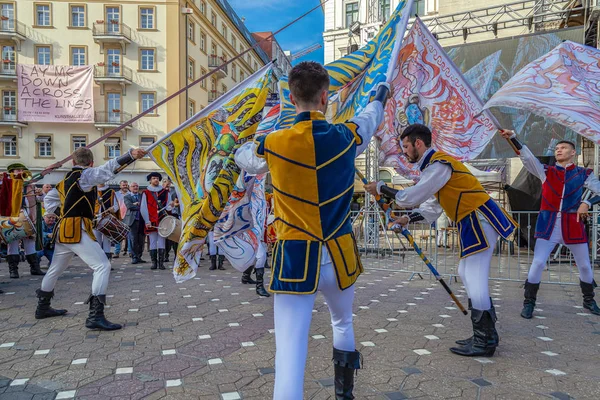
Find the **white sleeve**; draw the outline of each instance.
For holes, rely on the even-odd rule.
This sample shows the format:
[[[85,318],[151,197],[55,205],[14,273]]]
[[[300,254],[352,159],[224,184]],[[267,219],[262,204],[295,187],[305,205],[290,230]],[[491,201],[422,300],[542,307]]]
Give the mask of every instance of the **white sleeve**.
[[[238,149],[235,154],[234,159],[237,165],[251,175],[255,175],[262,174],[268,172],[268,165],[265,159],[260,157],[256,155],[257,144],[254,142],[247,142]]]
[[[116,194],[115,194],[113,198],[113,212],[118,212],[120,208],[119,206],[119,202],[117,197]]]
[[[434,163],[426,168],[422,173],[420,181],[415,185],[399,191],[396,193],[395,200],[398,206],[406,208],[418,207],[432,197],[449,181],[452,173],[450,166],[440,163]]]
[[[546,172],[544,166],[533,154],[528,148],[527,146],[523,145],[522,146],[519,157],[523,163],[524,167],[532,174],[540,179],[544,183],[546,179]]]
[[[47,193],[44,198],[44,207],[47,213],[48,212],[55,212],[57,208],[59,208],[61,204],[60,200],[60,196],[58,191],[57,189],[53,189]]]
[[[356,147],[356,156],[360,155],[361,153],[365,151],[371,139],[376,132],[384,116],[384,107],[380,101],[373,101],[365,107],[363,111],[348,121],[355,124],[358,126],[357,133],[361,138],[362,140],[361,144]]]
[[[140,211],[141,215],[145,222],[145,223],[149,223],[150,221],[146,196],[146,193],[143,193],[142,195],[140,207]]]
[[[79,180],[79,185],[81,189],[85,192],[89,191],[95,186],[101,185],[105,183],[111,179],[115,176],[114,171],[119,165],[116,159],[112,159],[103,165],[99,167],[93,167],[84,169]]]
[[[439,217],[442,214],[443,210],[441,206],[435,197],[431,197],[424,202],[416,209],[413,211],[422,215],[427,221],[427,222],[432,223],[436,221]]]
[[[592,172],[586,180],[584,184],[584,186],[596,194],[596,195],[600,194],[600,181],[596,175]],[[590,203],[587,204],[590,205]]]

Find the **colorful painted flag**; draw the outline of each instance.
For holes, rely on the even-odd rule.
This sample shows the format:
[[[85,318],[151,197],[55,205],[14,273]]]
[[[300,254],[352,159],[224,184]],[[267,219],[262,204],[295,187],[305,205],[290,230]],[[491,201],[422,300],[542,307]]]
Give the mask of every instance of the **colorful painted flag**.
[[[174,269],[175,280],[181,282],[194,277],[201,257],[201,251],[207,235],[221,216],[223,210],[229,199],[240,172],[233,159],[234,151],[244,142],[254,135],[259,125],[267,98],[272,77],[272,65],[269,64],[232,89],[225,95],[200,112],[155,145],[150,152],[152,158],[171,178],[177,190],[182,210],[183,230]]]
[[[380,157],[380,164],[394,168],[402,175],[415,177],[419,171],[403,157],[399,137],[408,125],[418,123],[429,126],[433,136],[432,146],[460,160],[469,160],[476,157],[484,148],[497,130],[487,113],[481,113],[484,105],[457,68],[448,57],[437,41],[422,22],[417,18],[397,54],[397,58],[388,75],[388,81],[392,88],[392,97],[388,102],[385,109],[385,121],[376,136],[381,140]]]
[[[596,143],[600,143],[600,50],[566,40],[548,53],[529,64],[514,76],[486,103],[485,108],[497,107],[502,106],[525,110],[549,119],[569,128]]]

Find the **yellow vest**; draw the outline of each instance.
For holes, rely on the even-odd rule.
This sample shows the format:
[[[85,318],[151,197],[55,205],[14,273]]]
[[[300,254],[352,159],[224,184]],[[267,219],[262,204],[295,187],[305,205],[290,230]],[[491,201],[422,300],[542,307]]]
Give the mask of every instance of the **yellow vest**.
[[[422,170],[435,163],[440,163],[448,165],[452,168],[452,174],[450,179],[444,187],[434,195],[445,212],[452,221],[456,222],[460,221],[488,201],[490,197],[477,179],[467,168],[463,163],[444,153],[439,151],[434,151],[428,155],[421,167]]]

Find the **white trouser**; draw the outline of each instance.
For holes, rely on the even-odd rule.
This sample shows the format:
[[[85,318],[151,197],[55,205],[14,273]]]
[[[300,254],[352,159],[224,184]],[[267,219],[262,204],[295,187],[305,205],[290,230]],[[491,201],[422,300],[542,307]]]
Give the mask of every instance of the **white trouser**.
[[[495,229],[486,221],[481,221],[481,225],[488,243],[489,248],[484,251],[468,256],[460,260],[458,272],[464,285],[468,295],[471,300],[473,308],[479,310],[487,310],[491,308],[491,304],[489,294],[489,285],[488,285],[490,266],[495,247],[499,236]]]
[[[540,283],[543,271],[549,256],[557,244],[565,245],[572,253],[579,271],[580,276],[580,280],[586,283],[592,283],[593,279],[593,273],[590,261],[588,243],[574,244],[565,244],[562,234],[561,219],[559,214],[556,220],[550,239],[548,240],[537,238],[534,250],[534,258],[528,274],[528,282],[536,284]]]
[[[267,258],[266,245],[264,242],[260,241],[259,240],[259,244],[256,255],[256,262],[254,268],[257,269],[264,269],[265,267],[266,262]]]
[[[448,242],[448,234],[447,230],[443,229],[445,230],[437,230],[437,246],[447,246]]]
[[[97,230],[93,230],[93,232],[96,238],[96,240],[106,254],[111,252],[111,245],[110,238],[105,235],[99,231]]]
[[[310,295],[274,294],[274,308],[276,351],[274,400],[303,400],[303,393],[304,374],[308,348],[308,340],[313,308],[317,293]],[[339,350],[348,351],[355,351],[355,342],[352,321],[352,308],[354,296],[354,285],[342,292],[338,287],[336,275],[332,263],[321,265],[319,285],[318,289],[324,296],[330,311],[333,330],[333,346]]]
[[[97,242],[90,238],[88,234],[83,231],[80,243],[68,244],[56,243],[52,262],[47,272],[42,281],[41,288],[44,291],[49,292],[53,290],[59,277],[68,266],[74,253],[91,268],[93,268],[92,295],[105,295],[109,281],[111,265],[103,250]]]
[[[166,239],[158,234],[158,232],[151,232],[147,235],[149,236],[150,246],[150,250],[165,249],[166,247]]]
[[[20,253],[20,249],[19,245],[22,240],[24,248],[25,252],[25,255],[36,254],[37,252],[35,248],[35,239],[29,238],[23,238],[25,239],[17,240],[10,242],[7,246],[7,255],[17,255]]]
[[[209,255],[216,255],[220,254],[220,255],[224,254],[219,245],[216,244],[214,240],[214,235],[212,231],[211,230],[208,234]]]

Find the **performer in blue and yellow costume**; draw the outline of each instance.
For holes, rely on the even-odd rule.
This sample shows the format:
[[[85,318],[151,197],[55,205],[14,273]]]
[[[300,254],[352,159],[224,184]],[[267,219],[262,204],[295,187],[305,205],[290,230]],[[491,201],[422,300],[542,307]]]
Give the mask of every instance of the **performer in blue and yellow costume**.
[[[409,208],[421,206],[410,215],[401,217],[395,222],[401,225],[425,219],[432,224],[444,210],[449,219],[457,223],[460,237],[460,252],[459,273],[470,299],[471,317],[474,337],[456,342],[464,346],[450,349],[453,353],[464,356],[493,356],[499,341],[498,334],[495,328],[496,316],[489,294],[488,280],[491,260],[498,237],[509,238],[517,226],[507,213],[491,199],[474,175],[470,173],[466,166],[449,155],[431,148],[432,136],[428,126],[414,124],[407,127],[401,135],[404,154],[411,163],[418,163],[421,171],[421,179],[416,185],[400,191],[385,186],[383,182],[374,182],[364,186],[371,194],[382,194],[392,198],[401,207]]]
[[[274,205],[275,223],[278,238],[273,251],[272,273],[270,291],[275,293],[274,302],[276,346],[276,370],[274,400],[302,400],[303,394],[304,372],[308,348],[308,339],[313,307],[317,289],[323,293],[330,311],[333,330],[333,355],[336,399],[353,399],[354,373],[360,366],[360,353],[356,351],[352,321],[353,285],[363,269],[359,257],[349,217],[354,185],[354,162],[357,155],[364,151],[383,118],[383,105],[389,94],[389,87],[385,84],[380,85],[373,101],[358,115],[344,124],[330,124],[325,118],[328,101],[329,75],[322,65],[314,62],[302,62],[293,68],[289,75],[290,99],[296,107],[297,116],[293,127],[271,133],[241,147],[235,155],[236,164],[251,174],[271,172],[274,191]]]

